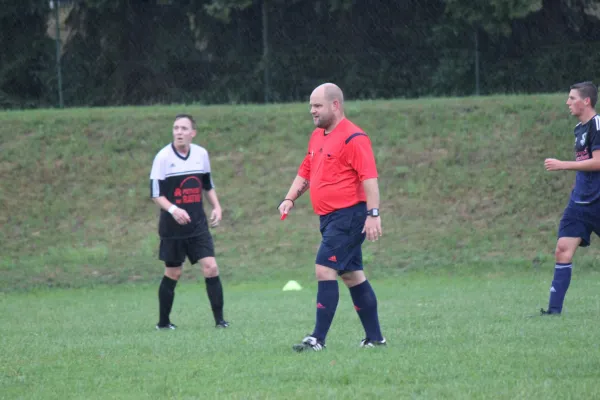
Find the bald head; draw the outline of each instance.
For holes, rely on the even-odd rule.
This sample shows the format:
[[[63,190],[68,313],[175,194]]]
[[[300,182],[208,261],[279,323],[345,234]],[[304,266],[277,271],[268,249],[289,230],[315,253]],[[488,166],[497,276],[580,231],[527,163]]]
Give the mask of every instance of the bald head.
[[[343,101],[344,102],[342,90],[336,85],[332,83],[324,83],[313,90],[313,91],[310,97],[311,113],[316,127],[323,128],[328,134],[344,117]]]
[[[314,89],[313,94],[320,95],[326,100],[331,103],[337,100],[343,106],[344,99],[342,90],[336,85],[332,83],[325,83],[320,85]]]

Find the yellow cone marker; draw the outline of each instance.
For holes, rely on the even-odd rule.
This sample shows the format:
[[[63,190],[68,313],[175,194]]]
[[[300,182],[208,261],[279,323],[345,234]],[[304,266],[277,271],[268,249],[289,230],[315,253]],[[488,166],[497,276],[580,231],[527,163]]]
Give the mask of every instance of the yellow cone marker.
[[[298,291],[302,289],[301,285],[297,282],[293,280],[289,280],[283,288],[283,291]]]

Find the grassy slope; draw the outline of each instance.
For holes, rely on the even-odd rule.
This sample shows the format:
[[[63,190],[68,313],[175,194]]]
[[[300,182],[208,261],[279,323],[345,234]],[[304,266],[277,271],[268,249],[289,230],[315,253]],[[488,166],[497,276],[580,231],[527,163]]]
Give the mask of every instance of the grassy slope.
[[[222,226],[213,231],[222,272],[230,281],[256,280],[265,277],[301,279],[311,276],[319,226],[306,195],[285,223],[279,221],[275,208],[295,175],[312,129],[307,104],[260,106],[173,106],[0,113],[0,244],[0,285],[2,289],[37,286],[85,286],[98,283],[155,280],[161,269],[157,257],[156,209],[148,198],[148,176],[154,154],[169,141],[172,116],[183,111],[193,113],[199,122],[197,143],[209,149],[216,187],[225,211]],[[523,96],[399,101],[348,102],[347,115],[371,134],[380,172],[384,239],[365,247],[365,261],[373,276],[395,274],[411,268],[435,268],[448,265],[456,270],[513,266],[522,269],[551,262],[557,224],[574,179],[573,172],[548,173],[543,170],[544,157],[572,158],[572,129],[576,121],[568,116],[562,95]],[[589,265],[598,252],[592,248],[584,250],[577,258],[579,266]],[[196,278],[199,272],[189,269],[188,277]]]

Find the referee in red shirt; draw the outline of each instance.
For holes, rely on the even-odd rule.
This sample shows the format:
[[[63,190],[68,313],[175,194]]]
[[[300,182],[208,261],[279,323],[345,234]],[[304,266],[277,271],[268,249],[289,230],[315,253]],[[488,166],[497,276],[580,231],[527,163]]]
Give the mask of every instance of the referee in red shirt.
[[[310,96],[311,113],[316,127],[309,142],[307,153],[287,194],[278,209],[281,215],[288,214],[294,206],[294,201],[309,189],[314,212],[320,216],[320,229],[322,241],[316,257],[316,275],[318,282],[318,290],[316,302],[316,323],[313,333],[303,339],[301,343],[293,346],[294,351],[314,350],[319,351],[325,349],[325,339],[335,314],[339,299],[338,275],[349,289],[354,305],[367,335],[360,343],[360,347],[372,347],[385,345],[386,341],[381,332],[378,315],[376,296],[363,271],[361,246],[366,238],[372,241],[377,240],[382,233],[379,212],[379,194],[376,165],[369,137],[357,126],[345,118],[343,94],[339,87],[330,82],[317,87]]]

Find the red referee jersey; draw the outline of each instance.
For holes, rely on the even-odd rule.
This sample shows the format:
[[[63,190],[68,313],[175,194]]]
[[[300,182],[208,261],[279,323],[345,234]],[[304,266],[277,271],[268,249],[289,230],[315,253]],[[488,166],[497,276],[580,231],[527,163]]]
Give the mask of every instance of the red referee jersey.
[[[333,131],[325,136],[324,129],[314,129],[308,147],[308,152],[299,168],[298,175],[310,181],[310,195],[314,211],[317,215],[324,215],[339,209],[350,207],[362,201],[366,201],[366,195],[362,184],[364,180],[378,177],[375,160],[369,137],[356,125],[344,118]]]

